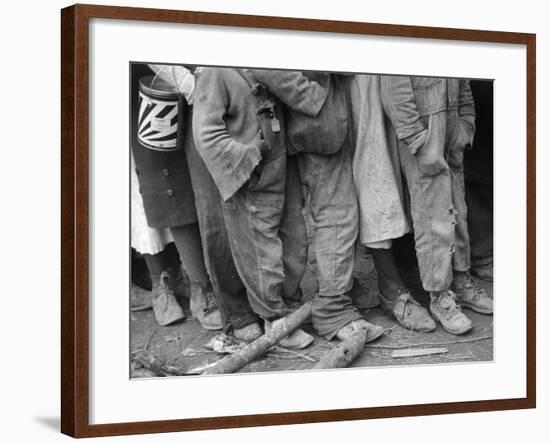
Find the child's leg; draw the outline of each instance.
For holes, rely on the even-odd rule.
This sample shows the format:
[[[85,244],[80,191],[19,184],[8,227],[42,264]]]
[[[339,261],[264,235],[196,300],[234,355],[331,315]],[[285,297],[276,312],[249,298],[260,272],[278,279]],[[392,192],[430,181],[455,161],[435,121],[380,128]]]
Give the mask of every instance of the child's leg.
[[[205,266],[200,233],[198,223],[193,223],[184,226],[174,227],[170,229],[180,257],[183,267],[191,282],[195,282],[204,286],[208,285],[208,277]]]
[[[469,271],[470,267],[470,241],[468,232],[467,217],[467,208],[465,198],[464,167],[463,162],[464,146],[456,145],[455,136],[458,133],[460,122],[459,116],[457,110],[447,111],[447,136],[446,155],[451,178],[452,196],[456,216],[455,237],[455,241],[456,245],[453,257],[453,270],[463,272]]]
[[[182,265],[190,280],[191,292],[189,307],[194,317],[198,319],[204,329],[216,330],[222,328],[222,318],[218,309],[207,273],[205,265],[201,239],[198,223],[193,223],[183,226],[179,226],[171,229],[172,234],[181,259]]]
[[[297,164],[296,157],[287,157],[287,177],[284,209],[279,231],[283,249],[283,263],[285,278],[283,285],[283,297],[288,305],[294,305],[301,302],[302,298],[302,293],[300,287],[301,281],[306,269],[308,250],[308,241],[305,222],[302,212],[304,201],[302,189]]]
[[[384,298],[392,302],[396,301],[401,293],[407,291],[406,287],[402,279],[394,257],[393,251],[390,244],[390,248],[371,248],[372,257],[376,268],[378,281],[378,287],[381,294]]]
[[[247,298],[246,289],[239,276],[234,263],[224,222],[219,192],[205,164],[196,149],[191,135],[186,143],[185,147],[193,189],[202,243],[202,248],[205,259],[205,264],[223,320],[224,326],[227,330],[243,328],[257,321],[257,317],[252,311]],[[192,116],[190,111],[187,122],[189,133],[192,133]]]
[[[142,255],[144,258],[152,280],[158,279],[163,271],[167,270],[170,266],[170,261],[169,254],[166,248],[160,252],[156,254],[144,254]]]
[[[457,111],[449,111],[447,119],[449,141],[447,147],[447,159],[450,169],[452,184],[453,201],[456,215],[456,249],[453,258],[453,264],[454,278],[451,287],[456,295],[457,302],[461,305],[472,309],[480,313],[493,314],[493,302],[485,290],[474,281],[469,274],[470,266],[470,241],[468,232],[463,163],[464,145],[456,141],[461,132],[461,122]]]
[[[317,332],[328,339],[332,339],[342,327],[362,317],[353,305],[349,293],[353,286],[352,274],[355,257],[355,244],[358,232],[358,210],[354,184],[352,180],[352,171],[351,156],[347,145],[333,155],[300,154],[298,159],[301,179],[308,189],[311,200],[311,210],[313,222],[315,255],[317,262],[317,277],[319,284],[319,292],[314,298],[312,309],[313,324]]]
[[[421,278],[424,289],[430,292],[438,292],[449,289],[452,279],[452,262],[455,249],[455,228],[456,220],[449,168],[443,160],[442,169],[433,175],[425,175],[419,170],[417,158],[411,154],[406,145],[400,143],[401,166],[406,179],[410,195],[411,212],[415,236],[415,244]],[[446,112],[440,112],[430,116],[426,121],[429,126],[429,135],[422,149],[430,149],[443,158],[444,154],[446,126]]]
[[[186,317],[175,296],[176,284],[173,275],[173,269],[170,267],[172,262],[170,255],[165,248],[162,252],[153,255],[149,254],[143,255],[151,276],[153,297],[152,304],[156,320],[161,325],[168,325]]]
[[[246,287],[250,304],[255,313],[267,319],[272,320],[286,315],[289,310],[282,299],[285,276],[283,265],[283,250],[279,230],[285,200],[286,156],[284,155],[265,164],[260,179],[253,184],[247,183],[232,197],[222,204],[225,223],[233,257],[240,276]]]

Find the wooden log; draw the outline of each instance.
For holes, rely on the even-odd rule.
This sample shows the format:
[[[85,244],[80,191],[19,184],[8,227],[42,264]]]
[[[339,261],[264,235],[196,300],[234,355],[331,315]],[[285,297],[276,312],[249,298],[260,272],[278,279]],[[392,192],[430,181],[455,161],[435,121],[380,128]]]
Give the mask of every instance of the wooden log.
[[[314,369],[319,369],[342,368],[346,367],[362,352],[367,336],[366,330],[362,329],[359,329],[347,339],[338,344],[325,354],[313,368]]]
[[[220,374],[233,373],[239,370],[246,365],[255,360],[264,354],[282,339],[298,328],[311,315],[311,302],[307,302],[275,325],[270,331],[246,346],[242,349],[222,359],[213,366],[206,369],[202,374]]]

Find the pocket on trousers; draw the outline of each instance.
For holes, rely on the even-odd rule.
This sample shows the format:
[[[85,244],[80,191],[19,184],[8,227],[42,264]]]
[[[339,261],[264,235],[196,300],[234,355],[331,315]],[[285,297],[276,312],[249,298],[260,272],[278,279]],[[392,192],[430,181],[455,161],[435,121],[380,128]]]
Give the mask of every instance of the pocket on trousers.
[[[442,78],[430,77],[412,77],[411,80],[412,85],[413,89],[417,89],[420,90],[424,89],[428,89],[443,81],[443,79]]]
[[[444,157],[444,146],[445,140],[441,133],[441,127],[433,127],[437,124],[436,115],[432,114],[428,116],[422,117],[422,120],[428,128],[428,132],[423,146],[419,148],[415,156],[415,160],[417,161],[417,166],[421,177],[429,177],[437,175],[447,169],[448,167]]]
[[[455,130],[450,142],[448,151],[447,160],[448,164],[453,167],[462,167],[464,155],[464,151],[469,143],[470,138],[464,126],[464,123],[460,120],[457,122]]]
[[[282,152],[276,157],[272,158],[266,162],[262,161],[261,173],[253,173],[248,183],[248,190],[255,192],[259,192],[284,193],[285,182],[286,178],[286,152]]]

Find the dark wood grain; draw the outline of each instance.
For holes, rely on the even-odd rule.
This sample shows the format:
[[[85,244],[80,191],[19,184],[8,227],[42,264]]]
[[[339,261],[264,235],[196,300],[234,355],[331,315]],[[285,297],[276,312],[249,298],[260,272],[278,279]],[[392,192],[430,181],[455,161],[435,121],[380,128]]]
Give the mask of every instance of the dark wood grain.
[[[229,14],[88,5],[75,5],[61,11],[61,43],[61,91],[61,290],[61,431],[74,437],[83,437],[166,432],[337,421],[409,416],[532,408],[536,406],[536,179],[535,171],[536,167],[536,38],[534,34],[367,23]],[[527,321],[527,397],[495,400],[332,410],[321,410],[293,413],[284,413],[93,425],[89,425],[89,312],[88,308],[89,256],[89,204],[88,85],[88,24],[91,17],[125,20],[136,20],[226,26],[403,37],[520,44],[527,47]]]
[[[61,292],[61,380],[61,431],[67,434],[75,434],[74,422],[75,402],[74,384],[75,368],[74,364],[75,354],[74,310],[74,279],[75,275],[74,262],[74,238],[75,234],[74,217],[75,208],[74,203],[74,178],[75,174],[74,163],[74,104],[75,100],[74,77],[75,55],[74,39],[75,29],[75,11],[73,7],[62,11],[61,24],[61,33],[63,37],[61,43],[61,185]]]

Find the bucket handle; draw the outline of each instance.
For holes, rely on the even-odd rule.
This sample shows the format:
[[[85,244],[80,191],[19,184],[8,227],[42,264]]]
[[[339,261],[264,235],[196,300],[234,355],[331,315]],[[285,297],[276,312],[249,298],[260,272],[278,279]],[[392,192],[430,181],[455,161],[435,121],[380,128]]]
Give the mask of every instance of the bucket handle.
[[[179,86],[177,82],[177,80],[175,76],[174,70],[172,68],[171,74],[174,85],[176,92],[179,96],[183,94],[179,91]],[[150,86],[153,90],[153,87],[154,83],[157,78],[168,66],[169,65],[164,65],[163,67],[156,72],[151,82],[151,86]]]

